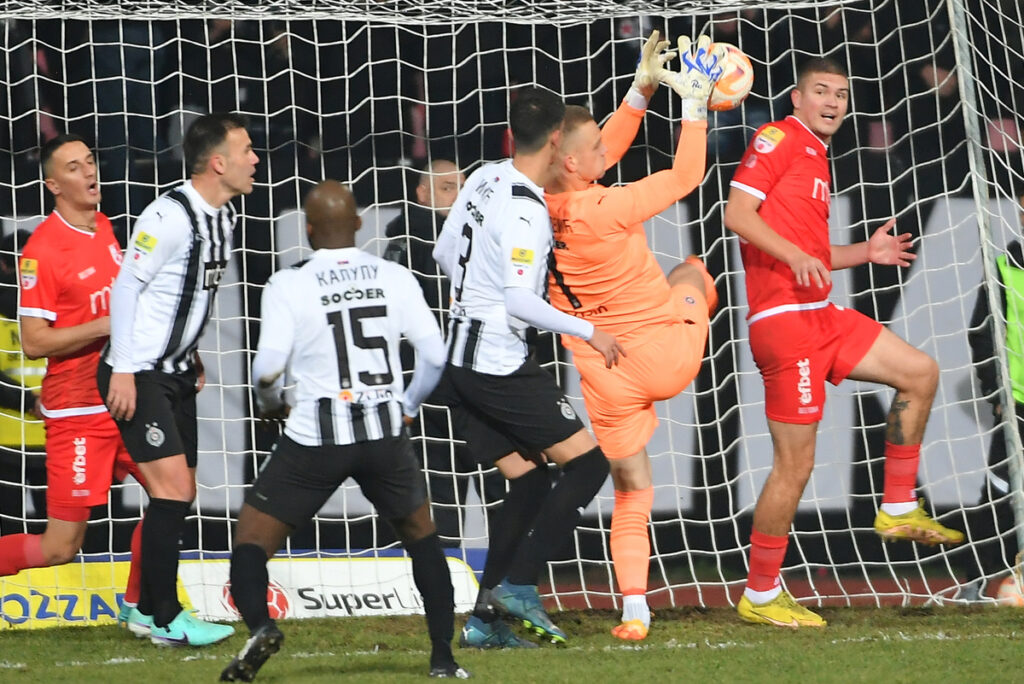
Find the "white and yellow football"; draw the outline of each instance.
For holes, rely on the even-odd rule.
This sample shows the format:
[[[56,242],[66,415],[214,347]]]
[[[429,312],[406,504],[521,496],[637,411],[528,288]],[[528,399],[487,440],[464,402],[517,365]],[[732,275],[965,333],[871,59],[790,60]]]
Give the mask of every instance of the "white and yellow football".
[[[1005,606],[1024,607],[1024,594],[1022,594],[1021,587],[1016,577],[1012,574],[1004,579],[999,585],[996,596],[997,603]]]
[[[723,74],[717,82],[708,103],[708,109],[714,111],[725,111],[733,109],[741,104],[747,96],[752,88],[754,75],[752,65],[748,57],[737,47],[728,43],[713,43],[711,49],[718,45],[724,45],[727,49],[726,59],[723,64]]]

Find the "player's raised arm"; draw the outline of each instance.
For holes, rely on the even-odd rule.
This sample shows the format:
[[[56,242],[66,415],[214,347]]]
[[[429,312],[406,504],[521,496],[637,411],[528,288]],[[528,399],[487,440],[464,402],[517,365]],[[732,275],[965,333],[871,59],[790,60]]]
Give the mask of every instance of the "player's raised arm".
[[[620,106],[602,128],[602,139],[607,148],[605,170],[610,168],[620,161],[633,143],[651,98],[657,89],[665,63],[676,54],[671,51],[666,51],[670,44],[668,40],[660,40],[660,33],[655,29],[643,45],[633,82]]]
[[[710,39],[702,35],[695,44],[683,36],[679,42],[681,64],[678,73],[664,67],[665,60],[657,56],[649,58],[648,70],[656,69],[660,79],[669,84],[681,98],[681,129],[672,168],[652,175],[628,186],[612,189],[603,203],[609,212],[619,218],[624,226],[644,221],[658,214],[693,191],[703,180],[706,168],[707,128],[707,103],[715,83],[722,73],[721,62],[724,57],[724,48],[719,46],[709,51]],[[616,123],[610,134],[609,129],[616,119],[625,122],[631,117],[639,125],[638,114],[625,102],[602,132],[602,138],[609,149],[608,155],[610,159],[613,135],[625,134],[625,124]]]

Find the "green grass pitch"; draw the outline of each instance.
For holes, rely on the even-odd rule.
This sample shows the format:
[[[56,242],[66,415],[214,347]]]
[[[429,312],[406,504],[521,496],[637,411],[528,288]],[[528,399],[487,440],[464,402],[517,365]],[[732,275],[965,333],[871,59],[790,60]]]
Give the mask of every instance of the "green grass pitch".
[[[941,608],[822,608],[829,625],[825,630],[790,630],[742,624],[730,608],[659,610],[647,640],[634,645],[615,640],[608,632],[618,613],[598,611],[553,613],[552,617],[570,636],[565,647],[544,646],[532,651],[481,651],[456,649],[456,659],[481,682],[617,682],[872,682],[1024,682],[1024,610],[992,607],[949,607]],[[237,634],[226,642],[205,649],[162,649],[115,627],[61,628],[34,631],[6,630],[0,632],[0,682],[213,682],[246,639],[241,623]],[[423,617],[321,619],[282,621],[286,644],[259,672],[257,682],[397,682],[426,680],[428,645]],[[466,617],[456,616],[457,631]]]

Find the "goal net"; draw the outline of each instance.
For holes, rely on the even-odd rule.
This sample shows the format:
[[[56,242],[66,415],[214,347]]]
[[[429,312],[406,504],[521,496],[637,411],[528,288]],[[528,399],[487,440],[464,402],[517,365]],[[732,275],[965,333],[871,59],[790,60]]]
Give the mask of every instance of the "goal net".
[[[147,202],[182,180],[181,134],[199,112],[233,110],[248,114],[259,159],[256,191],[238,201],[237,252],[201,346],[209,381],[200,396],[199,495],[189,519],[181,576],[191,601],[207,615],[224,615],[227,550],[244,494],[277,435],[252,418],[249,367],[258,333],[260,291],[270,274],[307,253],[300,207],[307,189],[325,177],[350,183],[365,214],[360,244],[375,254],[400,245],[422,168],[446,158],[466,172],[508,154],[506,114],[518,85],[543,85],[607,118],[630,85],[642,39],[655,27],[671,37],[703,32],[743,48],[756,67],[754,90],[742,107],[710,117],[707,176],[698,191],[646,224],[650,245],[666,270],[693,252],[704,256],[721,296],[701,374],[683,394],[658,406],[659,427],[649,447],[655,483],[650,587],[652,605],[724,605],[735,602],[743,585],[753,506],[773,463],[760,377],[749,353],[743,275],[736,238],[721,225],[729,181],[755,128],[788,113],[796,66],[811,56],[832,56],[851,70],[852,112],[830,146],[833,173],[832,238],[836,244],[863,240],[890,217],[914,236],[917,259],[910,269],[868,266],[836,273],[833,301],[871,315],[938,360],[942,377],[924,442],[919,483],[929,509],[947,525],[967,531],[968,542],[954,550],[880,543],[871,526],[881,499],[884,431],[892,390],[849,381],[831,390],[819,432],[816,464],[796,517],[782,576],[795,597],[823,603],[909,604],[956,599],[970,580],[1001,578],[1012,562],[1021,530],[1020,446],[1006,337],[1020,319],[1006,320],[998,258],[1021,235],[1024,15],[1015,0],[859,0],[847,2],[620,2],[581,0],[542,3],[291,0],[211,2],[5,2],[0,69],[0,207],[5,235],[33,228],[52,205],[40,180],[38,146],[59,131],[78,132],[96,146],[104,204],[122,239]],[[342,487],[310,525],[296,531],[271,572],[289,614],[373,614],[381,603],[358,588],[412,581],[393,536],[352,483]],[[110,619],[103,607],[122,586],[128,541],[145,503],[137,483],[115,486],[109,505],[94,513],[83,552],[70,566],[0,579],[0,615],[12,625]],[[463,609],[473,600],[472,568],[481,568],[489,524],[505,487],[495,473],[467,467],[444,410],[428,407],[414,438],[452,564]],[[586,511],[570,547],[559,549],[541,588],[560,608],[617,606],[607,540],[613,497],[610,481]],[[12,412],[15,437],[0,445],[0,532],[40,532],[45,486],[35,420]],[[632,149],[602,182],[624,184],[671,165],[678,122],[678,98],[664,87],[654,97]],[[540,335],[536,350],[584,416],[577,374],[550,336]],[[92,609],[41,608],[41,596],[57,596],[66,582],[91,593]],[[448,298],[414,254],[424,240],[413,236],[399,253],[426,281],[435,302]],[[10,368],[21,368],[16,335],[2,350]],[[2,291],[13,298],[15,275],[8,275]],[[341,563],[352,554],[373,564]]]

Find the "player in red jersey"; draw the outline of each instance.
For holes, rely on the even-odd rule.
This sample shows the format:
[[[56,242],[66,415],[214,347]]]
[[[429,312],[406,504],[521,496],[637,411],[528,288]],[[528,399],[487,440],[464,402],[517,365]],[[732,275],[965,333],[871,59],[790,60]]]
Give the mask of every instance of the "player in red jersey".
[[[649,632],[650,612],[646,599],[650,549],[648,523],[655,494],[646,446],[658,423],[654,402],[677,396],[697,376],[706,344],[710,314],[718,300],[714,284],[700,260],[692,256],[666,275],[649,248],[643,224],[691,192],[704,178],[707,142],[707,101],[720,72],[724,51],[709,51],[710,39],[702,35],[694,45],[684,36],[678,44],[682,66],[678,74],[662,67],[670,53],[655,30],[644,46],[633,87],[602,130],[587,109],[567,106],[559,153],[559,176],[546,186],[546,199],[554,233],[553,259],[549,277],[549,297],[553,306],[612,332],[630,352],[614,369],[607,369],[602,356],[569,336],[562,337],[580,374],[582,393],[594,433],[609,462],[616,495],[611,524],[610,547],[617,583],[623,595],[623,618],[611,634],[625,640],[643,640]],[[624,186],[606,187],[595,183],[631,146],[659,79],[668,83],[681,95],[681,131],[672,168]]]
[[[101,399],[95,379],[99,355],[109,335],[109,302],[111,286],[120,268],[122,254],[108,218],[96,209],[101,197],[93,154],[81,138],[67,133],[47,142],[40,153],[45,184],[55,198],[55,210],[38,226],[24,248],[20,264],[20,320],[24,353],[30,358],[48,358],[40,402],[46,429],[48,522],[43,535],[16,534],[0,537],[0,576],[11,575],[28,568],[52,566],[70,562],[81,547],[92,507],[106,503],[112,477],[121,480],[129,473],[141,482],[141,475],[125,449],[118,430]],[[141,522],[132,536],[132,562],[124,604],[134,604],[138,600],[139,578],[137,558],[141,542]]]
[[[831,245],[829,238],[830,173],[826,147],[847,113],[850,90],[846,71],[832,60],[815,58],[802,67],[791,95],[793,115],[759,128],[732,181],[724,217],[725,225],[740,237],[748,298],[751,349],[765,384],[765,408],[774,451],[774,465],[755,506],[747,584],[737,609],[744,621],[790,627],[823,627],[827,623],[818,615],[797,604],[782,588],[779,575],[797,505],[813,468],[817,427],[825,401],[825,380],[837,384],[845,378],[884,384],[897,390],[887,418],[883,503],[873,526],[883,539],[908,539],[928,544],[962,543],[964,535],[931,519],[915,496],[920,447],[938,382],[937,362],[867,316],[830,303],[831,271],[869,263],[909,267],[910,233],[893,235],[894,218],[875,231],[868,241],[850,245]]]

